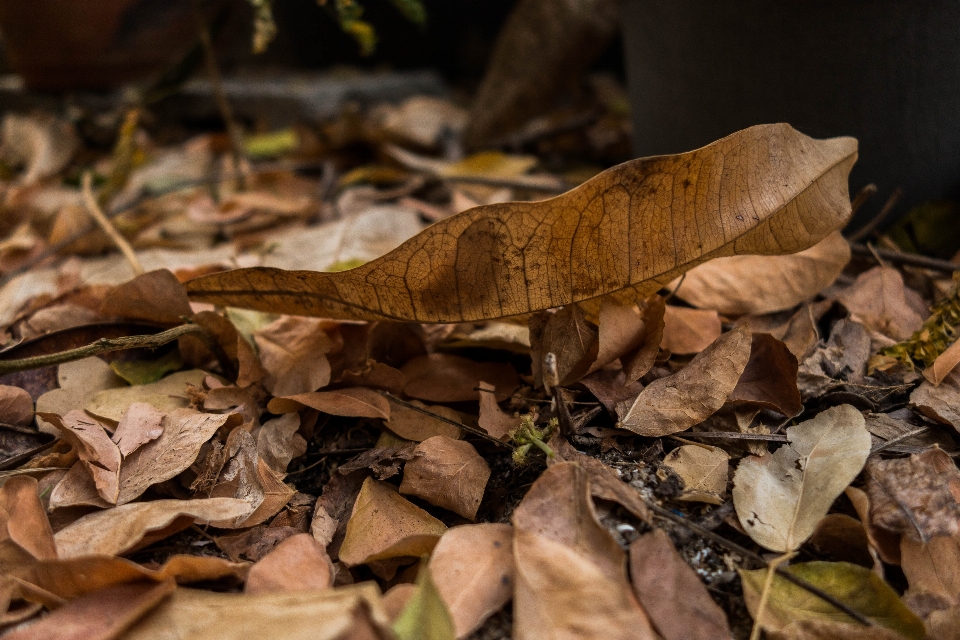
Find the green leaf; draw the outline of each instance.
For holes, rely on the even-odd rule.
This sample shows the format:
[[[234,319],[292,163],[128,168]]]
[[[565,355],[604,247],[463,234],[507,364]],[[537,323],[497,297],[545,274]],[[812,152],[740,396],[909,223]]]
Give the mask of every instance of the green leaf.
[[[455,640],[456,636],[453,620],[432,579],[425,558],[421,562],[417,583],[418,587],[394,624],[393,630],[399,640]]]
[[[788,571],[821,589],[865,616],[877,625],[897,632],[911,640],[923,640],[925,633],[923,622],[905,606],[893,590],[880,578],[869,569],[845,562],[808,562],[787,567]],[[858,625],[857,621],[817,596],[777,575],[774,579],[766,609],[761,625],[767,632],[777,632],[793,622],[810,621]],[[747,606],[751,614],[755,615],[767,573],[766,568],[752,571],[739,570]]]
[[[168,373],[179,370],[183,365],[179,350],[171,349],[159,358],[151,360],[116,360],[110,363],[110,368],[120,377],[131,385],[144,385],[158,381]]]

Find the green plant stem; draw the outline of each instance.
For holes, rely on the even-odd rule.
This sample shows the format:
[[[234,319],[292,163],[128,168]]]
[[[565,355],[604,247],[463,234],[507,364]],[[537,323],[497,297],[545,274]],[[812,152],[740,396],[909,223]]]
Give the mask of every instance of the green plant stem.
[[[139,348],[154,349],[188,335],[196,335],[213,352],[225,374],[233,378],[236,372],[232,363],[209,332],[202,326],[195,324],[185,324],[156,334],[129,336],[114,338],[102,338],[88,345],[60,352],[25,358],[9,360],[0,360],[0,375],[62,364],[109,352]]]

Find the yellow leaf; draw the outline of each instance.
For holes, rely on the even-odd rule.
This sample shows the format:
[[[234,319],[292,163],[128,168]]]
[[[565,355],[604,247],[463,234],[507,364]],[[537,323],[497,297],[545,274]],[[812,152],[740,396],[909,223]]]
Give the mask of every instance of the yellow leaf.
[[[614,294],[630,303],[653,292],[683,272],[711,258],[742,254],[782,254],[805,250],[842,225],[850,214],[847,176],[857,156],[857,142],[850,137],[816,141],[781,123],[748,128],[693,152],[630,161],[605,172],[559,197],[537,202],[505,203],[479,206],[436,223],[391,252],[356,269],[335,274],[259,267],[202,276],[186,283],[193,300],[285,313],[340,318],[436,322],[461,322],[523,314]]]

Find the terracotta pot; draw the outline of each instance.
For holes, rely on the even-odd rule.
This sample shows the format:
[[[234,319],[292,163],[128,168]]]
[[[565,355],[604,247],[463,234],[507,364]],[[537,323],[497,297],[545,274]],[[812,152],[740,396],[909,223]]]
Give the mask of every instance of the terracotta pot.
[[[814,137],[853,135],[860,140],[859,160],[851,175],[851,192],[873,181],[880,191],[854,221],[854,228],[873,216],[894,189],[903,188],[899,212],[922,201],[960,198],[960,45],[960,1],[943,0],[626,0],[624,4],[624,37],[637,154],[641,156],[689,151],[750,125],[783,121]]]
[[[0,0],[0,30],[10,64],[31,88],[54,90],[85,88],[111,88],[162,70],[174,62],[196,38],[196,32],[190,0]]]

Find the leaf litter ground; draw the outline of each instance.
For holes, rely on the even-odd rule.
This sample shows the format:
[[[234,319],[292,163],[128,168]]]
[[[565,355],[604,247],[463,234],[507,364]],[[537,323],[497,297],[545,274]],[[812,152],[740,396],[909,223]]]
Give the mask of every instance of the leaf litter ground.
[[[68,148],[54,166],[35,163],[7,180],[10,233],[0,247],[7,346],[0,356],[0,566],[4,626],[10,638],[58,637],[70,630],[89,638],[248,637],[534,638],[559,636],[640,638],[863,637],[947,638],[960,617],[960,473],[955,464],[960,378],[955,347],[958,292],[946,269],[925,270],[856,258],[838,231],[851,211],[846,179],[857,149],[851,140],[814,141],[782,125],[752,128],[690,154],[620,165],[553,200],[530,202],[575,185],[544,170],[536,157],[489,153],[453,163],[403,149],[431,147],[394,129],[385,145],[372,117],[353,143],[390,159],[359,166],[333,134],[344,119],[317,128],[322,148],[299,151],[330,162],[322,197],[310,173],[252,167],[245,192],[226,178],[213,196],[202,184],[144,198],[153,188],[230,167],[207,134],[164,148],[139,137],[144,159],[108,207],[147,272],[137,275],[119,254],[96,257],[111,241],[88,231],[82,195],[63,178],[87,168]],[[164,333],[186,322],[194,326],[163,346],[62,355],[101,339]],[[441,101],[413,101],[424,117],[451,117],[457,108]],[[66,237],[73,259],[35,262]],[[56,132],[29,120],[9,124]],[[622,260],[641,246],[636,265]]]

